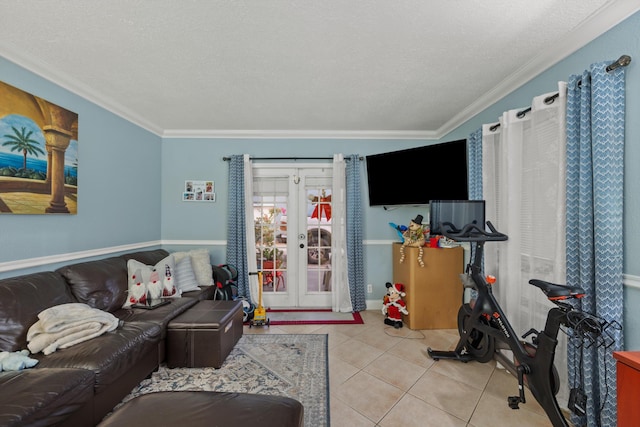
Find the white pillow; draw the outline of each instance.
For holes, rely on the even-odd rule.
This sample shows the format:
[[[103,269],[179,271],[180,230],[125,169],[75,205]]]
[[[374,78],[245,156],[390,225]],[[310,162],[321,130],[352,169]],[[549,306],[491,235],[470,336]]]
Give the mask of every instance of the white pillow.
[[[203,248],[201,249],[196,249],[186,252],[174,252],[173,255],[176,262],[179,262],[188,256],[191,258],[191,264],[199,286],[209,286],[213,285],[213,273],[211,265],[210,255],[208,249]]]
[[[189,253],[185,251],[181,251],[183,252],[173,252],[172,254],[174,258],[174,262],[177,264],[178,263],[187,257],[189,257]]]
[[[212,269],[209,251],[206,249],[191,250],[189,254],[191,258],[192,265],[197,281],[200,286],[213,286]]]
[[[177,286],[181,293],[200,290],[194,271],[192,267],[191,256],[186,256],[176,263],[175,270]]]
[[[148,298],[156,299],[162,297],[180,297],[177,286],[176,287],[174,260],[173,256],[169,255],[154,266],[149,266],[133,259],[128,260],[127,264],[128,274],[128,296],[122,308],[127,308],[134,304],[145,303]]]

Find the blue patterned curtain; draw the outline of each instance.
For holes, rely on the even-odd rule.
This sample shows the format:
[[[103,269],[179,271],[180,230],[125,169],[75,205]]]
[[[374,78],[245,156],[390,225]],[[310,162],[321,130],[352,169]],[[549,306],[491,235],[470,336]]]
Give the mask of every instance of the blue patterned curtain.
[[[244,165],[244,155],[230,155],[229,176],[227,227],[227,252],[226,254],[227,262],[237,267],[238,271],[237,285],[239,295],[250,298],[250,292],[247,260],[245,206]]]
[[[470,134],[467,140],[468,162],[468,180],[469,200],[483,200],[483,192],[482,149],[482,128],[481,128]]]
[[[482,144],[483,134],[482,128],[481,128],[470,134],[467,140],[468,162],[468,192],[469,200],[483,200],[483,170],[482,166],[483,162],[482,152],[483,148]],[[475,256],[475,245],[471,245],[470,255],[470,259],[473,260]],[[476,290],[472,290],[471,296],[474,298],[477,294]],[[484,260],[483,262],[483,270],[484,268]]]
[[[623,186],[625,91],[624,68],[607,73],[605,69],[608,63],[598,63],[580,75],[571,76],[568,86],[567,107],[567,226],[566,240],[567,256],[567,284],[583,287],[588,295],[581,301],[582,309],[611,323],[617,322],[621,327],[623,320]],[[623,349],[623,329],[610,328],[613,345],[607,348],[594,346],[578,348],[569,345],[569,387],[578,386],[582,377],[588,399],[586,417],[572,419],[576,425],[599,426],[616,426],[616,367],[610,352]]]
[[[353,311],[362,311],[366,310],[365,278],[364,261],[362,212],[361,191],[360,162],[359,155],[354,154],[345,157],[346,163],[346,213],[347,253],[348,263],[347,267],[350,292]]]

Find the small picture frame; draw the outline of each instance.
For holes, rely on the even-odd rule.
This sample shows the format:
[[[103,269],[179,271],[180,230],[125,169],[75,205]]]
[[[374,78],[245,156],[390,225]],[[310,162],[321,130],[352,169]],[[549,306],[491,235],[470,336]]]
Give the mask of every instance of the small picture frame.
[[[193,202],[215,202],[215,183],[211,180],[187,180],[185,183],[184,189],[182,193],[182,201]]]

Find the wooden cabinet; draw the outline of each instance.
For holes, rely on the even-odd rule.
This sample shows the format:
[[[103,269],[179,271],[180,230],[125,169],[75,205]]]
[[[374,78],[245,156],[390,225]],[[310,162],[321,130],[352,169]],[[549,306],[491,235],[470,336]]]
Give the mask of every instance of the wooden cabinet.
[[[640,405],[638,405],[638,394],[640,391],[640,351],[620,351],[612,353],[617,362],[617,407],[618,427],[628,427],[637,426],[640,421]]]
[[[463,287],[460,280],[459,274],[463,272],[464,256],[464,251],[462,247],[448,248],[435,248],[423,247],[423,256],[424,268],[418,262],[419,248],[405,247],[404,252],[405,256],[404,261],[400,264],[401,252],[401,243],[395,242],[393,246],[393,283],[402,283],[406,289],[406,295],[404,299],[407,305],[408,315],[403,315],[403,322],[411,329],[457,329],[457,313],[462,303]]]

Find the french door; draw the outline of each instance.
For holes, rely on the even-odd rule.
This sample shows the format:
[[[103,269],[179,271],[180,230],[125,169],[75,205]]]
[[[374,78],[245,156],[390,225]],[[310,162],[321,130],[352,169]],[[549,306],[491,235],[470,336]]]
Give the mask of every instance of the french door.
[[[303,165],[293,168],[288,165],[253,165],[253,205],[256,242],[256,257],[258,269],[263,272],[263,304],[267,307],[331,307],[332,277],[331,255],[332,215],[331,207],[332,189],[332,167],[325,165]]]

